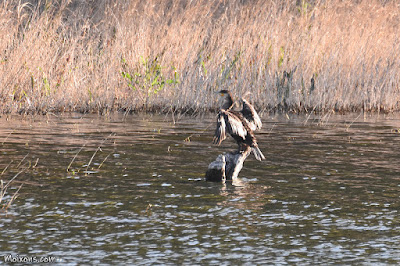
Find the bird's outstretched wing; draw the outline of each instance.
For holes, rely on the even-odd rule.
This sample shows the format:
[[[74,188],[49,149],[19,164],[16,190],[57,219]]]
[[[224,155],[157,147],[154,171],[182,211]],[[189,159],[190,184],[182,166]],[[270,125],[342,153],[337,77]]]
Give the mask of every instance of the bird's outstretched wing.
[[[243,106],[241,112],[242,113],[244,118],[249,122],[249,126],[253,131],[261,129],[262,125],[261,119],[255,110],[253,106],[244,99],[242,97]]]
[[[236,115],[229,111],[221,110],[218,115],[217,120],[217,126],[214,137],[213,142],[214,143],[220,145],[222,141],[226,139],[226,134],[227,132],[231,135],[237,136],[242,138],[245,139],[247,134],[247,131],[243,125],[242,122]]]
[[[223,112],[224,111],[222,111],[218,113],[217,120],[217,125],[214,136],[213,141],[214,144],[220,145],[222,141],[226,139],[226,127],[225,118]]]

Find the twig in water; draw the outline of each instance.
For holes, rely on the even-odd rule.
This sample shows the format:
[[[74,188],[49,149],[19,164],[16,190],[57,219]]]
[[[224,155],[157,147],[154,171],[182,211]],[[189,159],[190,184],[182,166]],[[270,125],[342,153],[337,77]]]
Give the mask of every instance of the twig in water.
[[[350,124],[346,125],[346,131],[350,130],[349,129],[356,120],[361,116],[362,112],[360,112],[360,113]]]
[[[98,147],[90,159],[87,165],[86,170],[87,172],[88,170],[88,169],[90,165],[91,164],[93,159],[99,150],[101,150],[101,148],[99,145]]]
[[[303,124],[304,125],[306,125],[311,116],[315,110],[316,108],[316,107],[315,105],[309,114],[308,114],[306,119]]]
[[[274,123],[270,129],[267,134],[267,136],[269,136],[276,125],[276,123]]]
[[[103,140],[94,153],[90,159],[87,165],[86,170],[87,172],[88,170],[88,169],[93,160],[93,159],[99,150],[101,150],[101,146],[103,145],[105,141],[107,141],[109,137],[114,136],[117,134],[113,132],[112,131],[108,137]]]
[[[39,158],[37,158],[35,164],[34,163],[33,167],[34,169],[37,165],[39,160]]]
[[[28,154],[24,156],[24,157],[19,163],[16,167],[17,169],[19,167],[29,154],[28,152]]]
[[[98,167],[98,169],[100,169],[104,163],[113,152],[110,152],[101,163]]]
[[[330,117],[334,112],[335,111],[331,110],[327,112],[321,119],[319,123],[322,127],[323,126],[327,124]]]
[[[0,175],[1,176],[5,173],[9,166],[12,164],[13,160],[4,168],[4,169]]]
[[[15,128],[13,131],[9,133],[5,139],[3,140],[2,145],[4,145],[4,144],[11,135],[11,134],[15,132]]]
[[[69,170],[72,164],[78,155],[85,146],[87,144],[85,143],[75,155],[70,163],[67,168],[67,172],[69,172]]]
[[[26,167],[13,176],[4,186],[4,184],[3,180],[0,180],[0,205],[10,185],[19,175],[27,170],[27,169],[31,167],[29,166],[27,167]],[[21,188],[23,185],[22,183],[17,190],[12,196],[8,203],[5,205],[3,205],[2,210],[7,211],[7,210],[15,199],[18,197],[18,193]]]
[[[16,174],[15,174],[13,178],[10,179],[4,187],[4,189],[8,189],[7,188],[11,183],[14,179],[22,173],[26,171],[29,167],[30,166],[26,167],[27,168],[23,169]]]
[[[5,206],[3,206],[2,211],[3,209],[6,213],[8,209],[14,201],[19,195],[18,193],[22,187],[24,185],[22,184],[21,184],[12,196],[7,205]]]

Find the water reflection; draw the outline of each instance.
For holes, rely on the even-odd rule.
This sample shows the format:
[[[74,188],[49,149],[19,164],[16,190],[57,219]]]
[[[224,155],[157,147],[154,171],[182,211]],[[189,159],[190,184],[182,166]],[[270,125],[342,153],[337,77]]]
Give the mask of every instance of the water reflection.
[[[4,254],[35,255],[53,255],[61,258],[60,264],[104,263],[159,264],[239,264],[243,263],[306,264],[326,263],[351,264],[387,264],[400,262],[399,174],[400,136],[396,131],[400,126],[399,117],[331,116],[327,119],[298,116],[264,116],[264,130],[259,133],[259,143],[267,160],[261,164],[251,156],[245,163],[239,179],[224,184],[204,182],[203,177],[208,164],[221,152],[230,150],[237,145],[229,141],[218,147],[211,145],[213,130],[214,116],[197,119],[183,118],[176,123],[169,117],[145,115],[112,116],[104,117],[72,114],[63,116],[0,118],[0,164],[1,178],[8,180],[23,169],[10,193],[20,184],[24,184],[19,197],[6,214],[0,214],[1,239],[0,248]]]
[[[257,184],[257,179],[238,178],[231,181],[226,182],[221,185],[220,194],[225,197],[225,200],[218,204],[218,205],[235,207],[247,210],[259,210],[263,208],[266,202],[268,202],[271,197],[267,191],[272,187]]]

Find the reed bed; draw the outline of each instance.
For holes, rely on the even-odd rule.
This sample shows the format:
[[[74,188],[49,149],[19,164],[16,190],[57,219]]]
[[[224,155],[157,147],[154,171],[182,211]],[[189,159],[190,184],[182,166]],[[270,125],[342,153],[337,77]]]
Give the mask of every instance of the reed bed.
[[[89,1],[54,0],[32,1],[0,1],[0,113],[39,113],[73,111],[103,113],[113,111],[200,112],[217,109],[215,91],[229,89],[239,96],[249,91],[249,97],[258,109],[268,111],[300,112],[399,111],[400,53],[400,4],[396,1],[360,0],[290,1],[224,0],[172,1],[113,1],[109,0]]]

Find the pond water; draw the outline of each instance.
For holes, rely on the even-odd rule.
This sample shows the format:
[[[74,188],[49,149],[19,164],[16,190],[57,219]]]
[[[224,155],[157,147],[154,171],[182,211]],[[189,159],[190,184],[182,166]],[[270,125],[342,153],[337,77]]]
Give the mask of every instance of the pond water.
[[[263,115],[263,129],[257,133],[259,145],[266,158],[263,162],[257,162],[252,154],[246,161],[238,179],[224,183],[204,182],[204,175],[208,165],[219,153],[236,149],[236,144],[229,138],[219,147],[211,144],[216,119],[213,115],[198,118],[151,115],[115,115],[99,117],[95,115],[66,114],[28,117],[0,117],[0,179],[8,180],[17,175],[1,204],[7,203],[19,185],[23,184],[19,194],[6,213],[0,213],[0,261],[4,263],[4,256],[54,256],[58,264],[134,264],[138,265],[161,264],[216,264],[221,265],[244,264],[325,264],[329,263],[350,264],[400,264],[400,132],[400,116],[369,116],[357,115],[320,117],[273,115]]]

